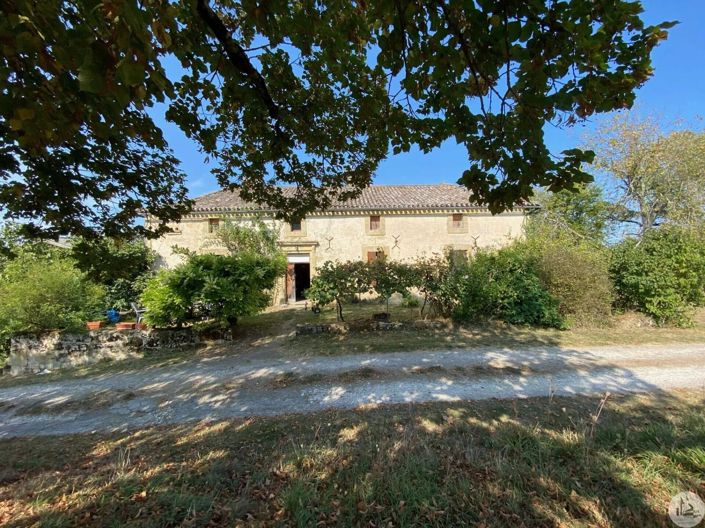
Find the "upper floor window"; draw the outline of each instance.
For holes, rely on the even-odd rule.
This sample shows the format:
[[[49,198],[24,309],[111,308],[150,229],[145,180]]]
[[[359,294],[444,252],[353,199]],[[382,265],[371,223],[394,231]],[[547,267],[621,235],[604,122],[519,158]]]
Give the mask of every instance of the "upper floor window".
[[[369,217],[369,230],[372,231],[379,231],[381,228],[381,216],[379,215],[373,215]]]
[[[463,226],[463,214],[459,213],[457,213],[452,215],[452,227],[455,228],[462,228]]]
[[[302,222],[300,221],[296,221],[294,222],[290,222],[290,231],[293,232],[301,232],[302,230]]]
[[[216,218],[212,218],[208,220],[208,231],[209,233],[213,233],[218,230],[220,222],[220,220]]]

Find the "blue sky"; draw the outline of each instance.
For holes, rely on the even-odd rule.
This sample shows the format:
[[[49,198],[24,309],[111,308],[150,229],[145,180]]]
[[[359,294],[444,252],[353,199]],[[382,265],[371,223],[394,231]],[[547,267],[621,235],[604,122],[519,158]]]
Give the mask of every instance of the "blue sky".
[[[653,53],[654,77],[637,92],[637,111],[646,114],[654,113],[669,120],[679,118],[690,120],[705,114],[705,0],[644,0],[645,12],[643,16],[647,25],[669,20],[677,20],[681,23],[670,30],[669,39],[661,44]],[[467,166],[466,151],[452,142],[448,142],[434,152],[426,154],[416,151],[389,157],[380,164],[373,181],[378,184],[402,184],[455,182]],[[196,144],[185,137],[178,128],[159,118],[158,122],[163,126],[167,138],[188,177],[187,183],[191,196],[196,196],[218,189],[217,184]],[[600,118],[594,116],[589,123],[566,129],[546,128],[546,140],[552,151],[556,153],[578,145],[584,137]]]

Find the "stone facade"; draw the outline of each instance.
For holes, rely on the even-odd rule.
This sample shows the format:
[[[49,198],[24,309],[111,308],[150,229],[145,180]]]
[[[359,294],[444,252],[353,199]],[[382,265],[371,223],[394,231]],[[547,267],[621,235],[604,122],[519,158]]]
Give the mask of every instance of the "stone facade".
[[[200,334],[189,328],[184,329],[164,330],[159,329],[118,331],[111,329],[107,329],[82,333],[54,332],[48,334],[19,336],[12,338],[8,363],[11,375],[46,372],[95,363],[105,360],[119,360],[140,356],[142,352],[155,349],[174,348],[197,344],[205,340],[232,340],[231,331],[216,331],[206,334]]]
[[[280,245],[288,258],[292,274],[296,265],[303,266],[299,274],[308,273],[307,281],[315,275],[316,268],[326,261],[368,260],[379,251],[391,260],[410,261],[426,256],[441,255],[449,251],[471,252],[478,248],[500,247],[521,236],[526,209],[492,216],[486,208],[473,205],[467,200],[467,191],[456,186],[373,186],[367,195],[349,205],[344,203],[325,211],[312,213],[295,226],[272,219],[271,211],[264,210],[239,202],[236,197],[231,200],[214,193],[197,200],[193,212],[172,226],[173,232],[148,243],[158,255],[160,265],[170,267],[180,263],[182,257],[173,250],[175,246],[198,252],[219,252],[213,241],[213,232],[221,222],[228,220],[245,222],[256,217],[272,225],[279,233]],[[277,289],[275,304],[296,300],[297,294],[289,279]]]

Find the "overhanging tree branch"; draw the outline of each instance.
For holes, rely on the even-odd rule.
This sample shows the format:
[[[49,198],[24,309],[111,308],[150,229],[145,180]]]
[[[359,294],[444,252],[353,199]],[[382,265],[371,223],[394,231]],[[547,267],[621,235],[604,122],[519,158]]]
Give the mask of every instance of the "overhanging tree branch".
[[[272,98],[266,83],[259,71],[252,64],[245,51],[232,37],[230,32],[220,18],[211,8],[208,0],[197,0],[196,9],[198,14],[212,32],[215,37],[222,46],[231,64],[239,71],[245,75],[249,83],[267,109],[269,115],[274,121],[274,127],[277,135],[283,136],[280,125],[281,112],[279,107]]]

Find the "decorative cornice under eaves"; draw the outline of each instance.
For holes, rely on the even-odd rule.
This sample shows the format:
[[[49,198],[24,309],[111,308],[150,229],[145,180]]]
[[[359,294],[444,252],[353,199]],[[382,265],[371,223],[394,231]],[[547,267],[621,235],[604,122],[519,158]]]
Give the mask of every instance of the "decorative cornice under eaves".
[[[380,209],[359,209],[318,211],[307,214],[306,217],[324,217],[386,215],[426,215],[460,213],[482,216],[491,216],[489,209],[482,207],[445,207],[443,208],[418,208],[396,209],[392,208]],[[260,217],[267,218],[273,218],[274,216],[271,210],[230,210],[217,208],[193,211],[183,216],[183,219],[195,219],[219,217],[224,218]],[[535,209],[535,206],[520,206],[514,210],[500,214],[504,216],[516,216],[523,215],[527,211]]]

